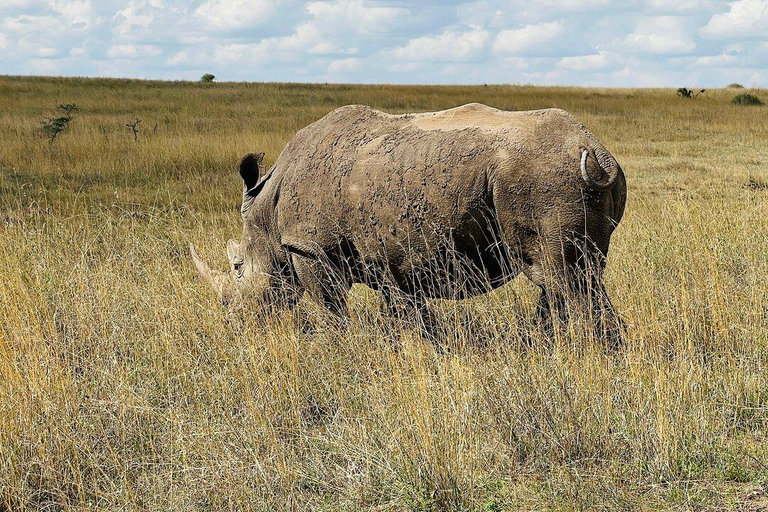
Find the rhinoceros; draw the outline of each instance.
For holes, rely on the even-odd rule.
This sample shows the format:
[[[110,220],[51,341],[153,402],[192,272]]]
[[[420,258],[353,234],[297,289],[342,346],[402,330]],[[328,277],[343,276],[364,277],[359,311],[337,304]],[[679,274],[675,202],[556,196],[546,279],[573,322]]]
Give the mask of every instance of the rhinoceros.
[[[541,289],[536,317],[546,326],[574,306],[601,320],[601,336],[615,344],[620,338],[620,321],[608,299],[601,277],[612,233],[623,216],[626,199],[626,182],[622,168],[602,144],[576,119],[560,108],[510,112],[475,103],[437,112],[393,115],[358,105],[340,107],[301,130],[289,142],[268,172],[264,172],[264,153],[246,155],[238,168],[244,185],[242,205],[243,241],[228,241],[229,273],[211,270],[189,246],[198,272],[212,284],[222,303],[247,300],[270,305],[294,305],[304,293],[340,317],[347,316],[346,295],[353,283],[362,283],[380,291],[393,312],[414,312],[428,333],[434,326],[426,301],[435,298],[462,299],[495,289],[522,273]]]

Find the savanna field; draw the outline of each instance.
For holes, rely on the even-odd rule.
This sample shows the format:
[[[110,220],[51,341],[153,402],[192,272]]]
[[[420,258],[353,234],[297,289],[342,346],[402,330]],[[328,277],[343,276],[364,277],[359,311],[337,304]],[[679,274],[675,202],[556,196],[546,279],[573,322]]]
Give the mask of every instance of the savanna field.
[[[760,510],[768,505],[768,107],[731,104],[738,91],[721,88],[687,100],[670,89],[607,89],[482,86],[423,87],[153,82],[116,80],[0,77],[0,510],[416,510],[420,511],[593,510]],[[241,184],[236,165],[247,152],[264,151],[270,165],[293,134],[339,105],[362,103],[392,113],[439,110],[472,101],[512,111],[559,106],[579,118],[623,164],[629,188],[626,215],[613,237],[606,278],[608,290],[628,327],[625,345],[612,353],[577,324],[548,341],[531,324],[538,292],[523,276],[494,293],[469,301],[432,303],[447,337],[442,354],[417,331],[384,315],[379,298],[365,287],[354,287],[350,299],[352,322],[346,329],[327,322],[318,307],[304,299],[294,311],[265,319],[246,310],[225,310],[196,272],[186,247],[193,241],[204,260],[224,270],[226,239],[240,237]],[[62,115],[57,105],[76,103],[73,121],[51,142],[40,133],[41,120]],[[140,119],[136,138],[127,125]],[[750,91],[767,101],[766,91]]]

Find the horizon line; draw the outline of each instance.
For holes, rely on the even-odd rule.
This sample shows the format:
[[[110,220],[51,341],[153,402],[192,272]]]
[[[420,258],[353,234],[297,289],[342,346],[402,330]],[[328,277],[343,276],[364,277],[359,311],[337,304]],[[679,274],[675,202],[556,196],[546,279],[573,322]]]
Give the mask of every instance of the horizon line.
[[[171,83],[204,84],[211,87],[217,84],[254,84],[340,86],[400,87],[519,87],[552,88],[598,89],[621,90],[643,90],[676,89],[679,87],[671,86],[613,86],[566,84],[505,83],[412,83],[378,82],[349,82],[285,81],[231,80],[216,80],[212,82],[202,82],[198,79],[166,79],[118,76],[57,75],[36,75],[0,74],[0,78],[7,79],[55,79],[106,80],[148,82]],[[725,85],[717,86],[685,85],[681,87],[708,89],[727,89],[734,85],[740,85],[743,89],[754,90],[763,90],[763,87],[753,87],[741,84],[733,83]]]

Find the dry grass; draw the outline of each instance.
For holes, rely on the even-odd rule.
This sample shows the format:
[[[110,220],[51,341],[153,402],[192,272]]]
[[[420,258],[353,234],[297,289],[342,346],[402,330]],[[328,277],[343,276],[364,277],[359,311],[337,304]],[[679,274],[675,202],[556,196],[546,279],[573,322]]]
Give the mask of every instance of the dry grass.
[[[746,493],[768,482],[768,191],[743,184],[768,181],[768,120],[763,109],[731,106],[729,90],[711,90],[695,100],[680,100],[672,90],[615,90],[521,87],[418,87],[252,84],[207,84],[0,77],[0,510],[191,510],[341,510],[700,509],[739,508]],[[627,214],[615,236],[608,268],[608,287],[630,327],[626,347],[611,355],[576,329],[553,343],[521,349],[520,336],[528,331],[536,293],[524,280],[475,301],[439,304],[452,350],[443,356],[411,331],[380,315],[376,296],[362,288],[353,290],[353,325],[343,333],[325,325],[309,302],[267,323],[222,310],[196,275],[184,248],[194,240],[207,260],[223,264],[223,241],[240,231],[238,158],[248,151],[264,150],[270,163],[293,133],[338,105],[361,102],[392,112],[436,110],[472,101],[515,110],[555,106],[567,109],[583,121],[623,163],[631,187]],[[34,135],[40,120],[53,115],[56,104],[72,102],[80,108],[71,126],[52,143]],[[137,143],[125,124],[142,118]]]

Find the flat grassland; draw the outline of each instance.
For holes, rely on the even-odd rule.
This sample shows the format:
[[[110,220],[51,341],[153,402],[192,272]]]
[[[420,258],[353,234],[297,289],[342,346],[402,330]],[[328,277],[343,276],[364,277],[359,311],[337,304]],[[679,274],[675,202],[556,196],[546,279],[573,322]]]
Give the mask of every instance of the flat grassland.
[[[517,86],[421,87],[226,83],[203,84],[115,80],[0,77],[0,510],[344,510],[709,509],[756,510],[765,505],[768,482],[768,117],[766,108],[731,105],[732,90],[711,90],[695,99],[681,99],[670,89],[625,90]],[[576,326],[549,343],[530,326],[537,292],[523,277],[492,294],[471,301],[434,303],[448,334],[448,353],[439,354],[417,333],[383,316],[376,294],[357,286],[351,295],[352,324],[345,331],[331,327],[313,304],[304,301],[292,312],[261,321],[242,311],[226,311],[196,274],[186,248],[192,240],[206,261],[224,270],[224,241],[239,236],[241,184],[235,167],[245,152],[265,151],[270,165],[294,132],[338,106],[360,102],[393,113],[437,110],[477,101],[509,111],[560,106],[579,118],[623,164],[630,188],[626,216],[615,233],[607,270],[607,287],[629,327],[625,346],[612,354]],[[52,143],[39,135],[40,122],[64,103],[77,103],[75,119]],[[141,118],[137,140],[126,125]],[[520,336],[534,336],[533,348],[523,348]]]

